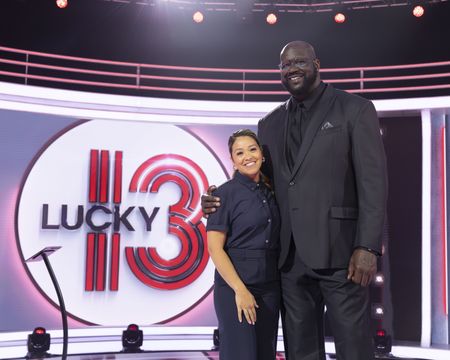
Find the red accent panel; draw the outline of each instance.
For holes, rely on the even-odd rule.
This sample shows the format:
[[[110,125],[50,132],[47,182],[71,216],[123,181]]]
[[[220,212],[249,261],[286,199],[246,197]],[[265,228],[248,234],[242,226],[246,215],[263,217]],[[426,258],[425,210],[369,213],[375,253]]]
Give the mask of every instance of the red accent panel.
[[[119,275],[119,268],[120,246],[120,234],[118,233],[114,233],[112,237],[111,255],[110,286],[110,290],[113,291],[117,291],[118,289]]]
[[[100,203],[104,203],[108,202],[108,197],[109,175],[109,151],[107,150],[103,150],[101,151],[100,178]]]
[[[93,291],[94,287],[93,288],[94,278],[94,267],[95,245],[95,234],[93,233],[88,233],[87,235],[86,258],[86,262],[85,285],[85,291]]]
[[[97,234],[98,238],[97,255],[97,262],[96,271],[97,269],[96,278],[96,291],[103,291],[105,290],[106,256],[106,234],[104,233]]]
[[[90,163],[89,186],[89,202],[93,203],[98,201],[98,157],[99,153],[98,150],[91,150],[90,153]]]
[[[114,196],[113,201],[117,204],[121,203],[122,189],[122,161],[123,155],[122,151],[116,151],[115,154],[115,158],[114,179]]]
[[[441,172],[440,176],[441,182],[441,224],[442,232],[441,230],[442,246],[442,267],[443,271],[442,278],[443,307],[446,315],[448,314],[447,303],[447,263],[446,258],[447,254],[446,219],[447,214],[446,213],[446,161],[445,127],[441,127],[441,161],[440,168]]]

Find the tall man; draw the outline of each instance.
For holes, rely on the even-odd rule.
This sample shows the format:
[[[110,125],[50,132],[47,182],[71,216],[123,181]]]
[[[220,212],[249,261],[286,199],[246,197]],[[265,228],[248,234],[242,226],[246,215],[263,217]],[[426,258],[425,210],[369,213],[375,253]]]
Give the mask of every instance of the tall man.
[[[282,296],[282,315],[286,355],[288,360],[325,360],[323,325],[324,306],[326,306],[335,342],[337,358],[341,360],[372,360],[373,356],[369,318],[369,303],[367,287],[376,271],[377,256],[381,255],[381,242],[387,192],[387,182],[385,156],[376,112],[372,103],[360,97],[343,92],[321,82],[319,73],[320,63],[312,46],[304,41],[294,41],[283,47],[280,56],[281,81],[291,95],[290,99],[276,108],[258,123],[258,135],[265,151],[267,175],[272,179],[282,221],[279,265],[281,272]],[[213,198],[205,196],[202,201],[205,213],[214,211]]]

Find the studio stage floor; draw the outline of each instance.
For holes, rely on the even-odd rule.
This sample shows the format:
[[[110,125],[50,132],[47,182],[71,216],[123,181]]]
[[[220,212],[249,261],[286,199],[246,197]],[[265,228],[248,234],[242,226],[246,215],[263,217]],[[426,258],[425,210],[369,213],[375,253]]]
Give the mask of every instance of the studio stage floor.
[[[214,327],[199,327],[151,326],[149,327],[141,327],[144,333],[144,341],[141,353],[122,353],[121,333],[125,329],[117,327],[93,327],[69,330],[68,360],[137,360],[152,359],[165,360],[208,360],[219,359],[217,351],[212,351],[213,345],[213,335]],[[421,347],[417,344],[394,344],[390,357],[377,357],[381,358],[389,358],[417,360],[450,360],[450,347],[432,348]],[[27,352],[27,337],[30,332],[0,332],[0,359],[24,359]],[[62,330],[50,330],[51,342],[49,359],[62,359]],[[334,346],[332,341],[326,341],[327,359],[334,359]],[[284,360],[282,333],[278,340],[278,352],[277,360]]]

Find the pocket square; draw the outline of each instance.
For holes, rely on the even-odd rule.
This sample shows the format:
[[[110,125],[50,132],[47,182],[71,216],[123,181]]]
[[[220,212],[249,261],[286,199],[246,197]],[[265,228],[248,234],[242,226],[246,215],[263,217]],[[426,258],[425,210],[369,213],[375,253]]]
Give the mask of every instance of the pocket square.
[[[334,125],[333,125],[329,122],[328,121],[322,125],[321,130],[324,130],[329,129],[334,127]]]

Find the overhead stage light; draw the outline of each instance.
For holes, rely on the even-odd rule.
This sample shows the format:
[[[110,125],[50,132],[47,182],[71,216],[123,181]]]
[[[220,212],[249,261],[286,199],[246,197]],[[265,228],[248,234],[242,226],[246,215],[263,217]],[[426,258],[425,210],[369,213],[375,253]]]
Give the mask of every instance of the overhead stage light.
[[[425,11],[423,7],[419,5],[413,8],[413,12],[412,12],[415,17],[419,17],[418,18],[423,16]]]
[[[62,9],[67,7],[68,3],[68,0],[56,0],[56,5],[60,8]]]
[[[339,13],[335,14],[335,15],[334,19],[336,23],[341,24],[345,22],[346,18],[344,14],[342,13]]]
[[[139,329],[138,325],[134,324],[129,324],[127,330],[123,331],[122,338],[122,345],[123,347],[122,352],[131,353],[137,353],[143,351],[139,348],[143,345],[143,331]]]
[[[271,12],[267,14],[266,18],[266,22],[270,25],[275,25],[277,22],[277,15],[273,12]]]
[[[50,334],[46,333],[46,329],[42,327],[38,327],[34,329],[33,333],[28,335],[27,345],[28,351],[26,358],[32,359],[41,358],[49,356],[47,352],[50,347]]]
[[[204,16],[202,12],[198,11],[196,11],[193,15],[193,21],[196,23],[202,23],[204,19]]]

